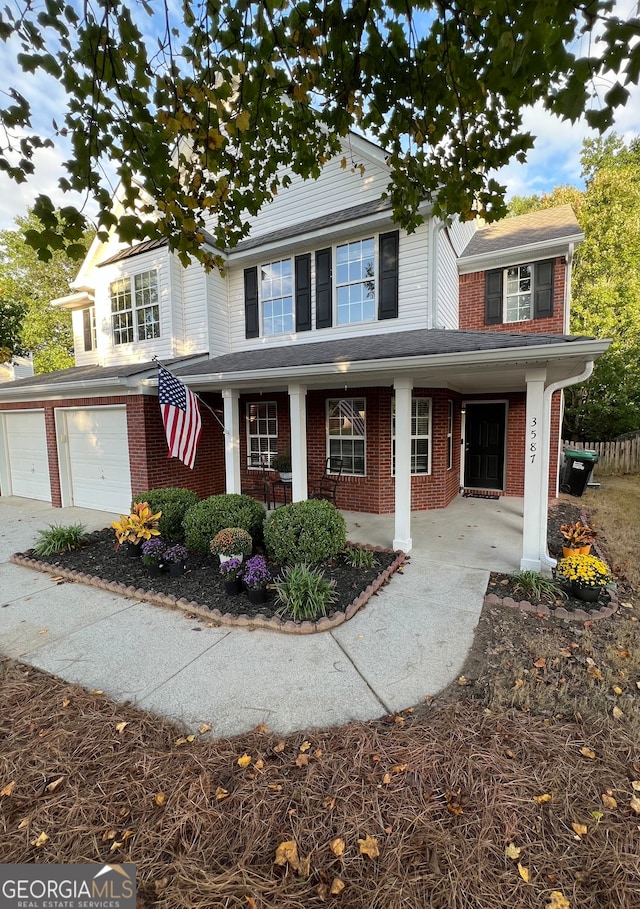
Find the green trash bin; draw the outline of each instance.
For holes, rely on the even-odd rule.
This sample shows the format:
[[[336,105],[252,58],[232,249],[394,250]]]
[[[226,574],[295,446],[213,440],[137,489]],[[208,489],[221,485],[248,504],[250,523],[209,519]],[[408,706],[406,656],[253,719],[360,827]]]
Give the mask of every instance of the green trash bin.
[[[593,469],[599,458],[598,453],[591,450],[565,449],[564,454],[565,459],[561,479],[560,490],[580,498],[587,485]]]

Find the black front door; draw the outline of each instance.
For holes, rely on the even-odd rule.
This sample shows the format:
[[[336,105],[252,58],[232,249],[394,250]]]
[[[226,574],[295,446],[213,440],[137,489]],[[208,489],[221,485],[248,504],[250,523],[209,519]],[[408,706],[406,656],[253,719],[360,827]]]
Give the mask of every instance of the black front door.
[[[505,432],[506,420],[506,404],[466,404],[465,438],[465,459],[464,488],[495,489],[503,490],[504,485]]]

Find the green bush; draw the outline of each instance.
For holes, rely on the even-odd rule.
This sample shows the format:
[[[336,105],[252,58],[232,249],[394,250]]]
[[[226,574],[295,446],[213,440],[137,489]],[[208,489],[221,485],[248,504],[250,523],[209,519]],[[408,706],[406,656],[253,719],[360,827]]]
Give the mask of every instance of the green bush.
[[[203,499],[189,509],[183,520],[186,547],[190,550],[205,554],[210,552],[210,543],[219,531],[231,527],[244,529],[250,534],[254,541],[262,539],[263,525],[266,514],[264,506],[249,496],[238,494],[224,494]]]
[[[52,554],[79,548],[86,539],[86,526],[79,523],[71,525],[52,524],[45,530],[40,530],[33,548],[35,553],[40,556],[48,556]]]
[[[325,616],[329,605],[336,600],[335,581],[326,579],[321,570],[308,567],[304,564],[296,564],[287,568],[282,576],[277,578],[274,583],[277,593],[277,599],[282,605],[278,611],[281,616],[291,618],[295,621],[308,620],[314,621],[321,616]]]
[[[147,502],[153,513],[162,512],[158,525],[162,538],[169,542],[184,542],[184,536],[183,521],[187,511],[199,501],[197,494],[189,489],[177,487],[168,487],[149,490],[138,495],[133,499],[133,503]]]
[[[328,501],[320,500],[308,500],[287,505],[276,510],[266,522],[264,532],[265,545],[270,558],[279,563],[288,565],[302,562],[312,565],[335,556],[344,549],[346,540],[346,527],[344,519],[336,507]]]

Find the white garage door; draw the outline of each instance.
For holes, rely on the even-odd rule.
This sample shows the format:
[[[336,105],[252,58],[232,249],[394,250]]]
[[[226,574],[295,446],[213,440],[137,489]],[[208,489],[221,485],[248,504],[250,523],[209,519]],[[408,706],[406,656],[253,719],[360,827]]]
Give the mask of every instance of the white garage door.
[[[4,417],[7,442],[8,464],[11,490],[11,494],[22,497],[51,501],[51,494],[44,411],[23,411],[21,412],[5,412]]]
[[[131,484],[125,407],[102,407],[82,409],[64,409],[72,501],[74,505],[115,512],[128,512],[131,504]]]

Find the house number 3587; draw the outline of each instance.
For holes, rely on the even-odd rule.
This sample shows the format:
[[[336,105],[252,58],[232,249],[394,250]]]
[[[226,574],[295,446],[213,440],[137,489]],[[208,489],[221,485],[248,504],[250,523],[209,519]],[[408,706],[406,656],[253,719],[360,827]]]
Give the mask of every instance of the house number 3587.
[[[533,416],[531,420],[529,432],[529,455],[531,459],[532,465],[535,461],[537,453],[537,437],[538,433],[537,428],[537,417]]]

